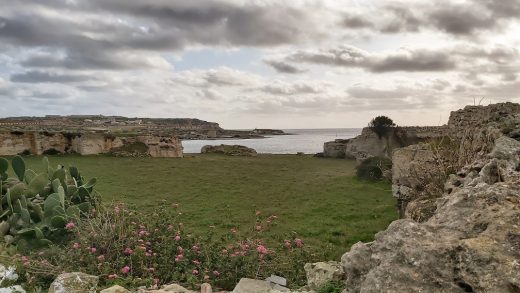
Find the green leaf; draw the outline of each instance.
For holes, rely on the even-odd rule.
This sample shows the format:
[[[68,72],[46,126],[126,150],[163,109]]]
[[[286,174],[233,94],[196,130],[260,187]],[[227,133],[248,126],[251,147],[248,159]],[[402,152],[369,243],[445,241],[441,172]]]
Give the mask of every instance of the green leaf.
[[[24,180],[25,170],[26,170],[25,163],[22,157],[20,156],[15,156],[12,160],[12,167],[16,175],[20,181],[23,181]]]
[[[60,192],[59,191],[59,187],[61,187],[61,181],[60,183],[59,179],[53,179],[52,182],[52,189],[54,193]]]
[[[55,193],[53,193],[47,197],[43,204],[44,206],[43,211],[44,209],[44,217],[49,218],[55,215],[55,208],[60,206],[61,204],[60,198],[59,194]]]
[[[79,221],[81,211],[80,210],[78,206],[73,205],[73,206],[68,207],[66,211],[67,216],[71,218],[78,219]]]
[[[90,193],[89,192],[85,187],[81,186],[78,190],[78,193],[82,201],[86,201],[85,200],[86,197],[90,197]]]
[[[91,208],[91,204],[88,202],[83,202],[83,203],[76,205],[82,213],[87,214],[90,212]]]
[[[72,178],[77,179],[81,178],[80,177],[80,174],[78,168],[74,166],[70,166],[69,169],[69,174],[70,174]]]
[[[86,189],[90,189],[96,185],[97,179],[95,178],[91,178],[84,186]]]
[[[25,182],[28,184],[38,175],[32,170],[29,169],[25,171]]]
[[[28,188],[28,195],[31,197],[35,196],[38,194],[43,194],[44,189],[47,185],[49,183],[48,178],[46,174],[40,174],[30,181]]]
[[[57,228],[63,228],[66,226],[67,222],[63,216],[53,216],[50,223],[52,227]]]
[[[34,222],[39,222],[43,221],[44,217],[43,211],[41,206],[38,204],[34,204],[32,207],[32,212],[33,210],[32,217]]]
[[[8,161],[4,158],[0,158],[0,173],[6,173],[8,169],[9,165]]]

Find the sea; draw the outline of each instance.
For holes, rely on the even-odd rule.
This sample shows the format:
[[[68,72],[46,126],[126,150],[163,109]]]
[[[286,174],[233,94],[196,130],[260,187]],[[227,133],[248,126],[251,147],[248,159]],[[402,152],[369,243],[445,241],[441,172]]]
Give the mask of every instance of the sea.
[[[265,138],[245,139],[200,140],[183,140],[184,153],[200,153],[202,147],[206,145],[218,145],[222,144],[231,145],[243,145],[255,149],[258,153],[271,154],[295,154],[299,152],[307,154],[314,154],[323,151],[323,145],[325,142],[332,141],[336,139],[346,139],[355,137],[361,133],[362,128],[337,128],[333,129],[283,129],[284,132],[292,135],[286,135],[266,136]]]

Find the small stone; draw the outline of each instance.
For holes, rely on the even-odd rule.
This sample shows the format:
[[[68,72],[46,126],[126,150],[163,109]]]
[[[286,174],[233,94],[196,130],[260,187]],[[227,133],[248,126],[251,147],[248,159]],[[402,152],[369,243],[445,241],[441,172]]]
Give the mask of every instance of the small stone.
[[[196,292],[187,289],[177,284],[171,284],[169,285],[164,285],[161,289],[155,290],[147,290],[143,292],[147,293],[194,293]]]
[[[203,283],[201,286],[201,288],[200,292],[203,293],[212,293],[212,289],[211,285],[207,283]]]
[[[130,291],[123,287],[118,285],[115,285],[111,287],[100,291],[100,293],[130,293]]]
[[[266,278],[266,281],[277,284],[284,287],[287,287],[287,280],[284,278],[279,276],[273,275],[269,276],[271,277]]]
[[[74,272],[68,273],[61,274],[54,280],[49,289],[48,293],[95,293],[99,278],[98,277],[79,272]]]
[[[290,290],[286,288],[276,284],[271,283],[267,281],[251,279],[247,278],[242,278],[236,286],[232,292],[233,293],[267,293],[290,292]]]

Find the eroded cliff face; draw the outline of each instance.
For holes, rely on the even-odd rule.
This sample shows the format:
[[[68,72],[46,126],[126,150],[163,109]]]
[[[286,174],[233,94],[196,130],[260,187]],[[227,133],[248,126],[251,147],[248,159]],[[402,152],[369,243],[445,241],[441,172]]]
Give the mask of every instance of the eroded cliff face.
[[[91,155],[109,153],[126,145],[138,142],[145,144],[147,148],[147,154],[153,157],[183,157],[183,148],[180,139],[176,137],[150,136],[120,137],[116,137],[102,133],[97,132],[73,133],[57,132],[53,133],[45,132],[2,132],[0,135],[0,155],[14,155],[22,153],[27,153],[39,155],[50,153],[77,153],[83,155]]]
[[[422,193],[433,179],[421,178],[421,172],[439,165],[439,157],[432,153],[432,149],[425,146],[412,146],[394,151],[394,195],[407,201],[404,210],[405,219],[394,221],[386,230],[376,234],[375,241],[368,243],[357,243],[341,258],[347,287],[346,292],[520,292],[520,143],[513,134],[520,129],[504,127],[504,123],[519,125],[520,105],[507,103],[480,107],[471,107],[454,113],[450,119],[451,129],[457,133],[471,131],[478,134],[474,143],[480,151],[473,161],[449,176],[438,196],[427,197]],[[484,113],[480,119],[477,113]],[[467,122],[463,117],[469,117]]]
[[[361,160],[371,157],[377,156],[382,157],[391,157],[393,150],[418,143],[430,139],[445,136],[448,132],[448,128],[444,126],[438,127],[399,127],[392,129],[388,135],[380,137],[369,128],[364,128],[359,136],[351,139],[342,140],[340,139],[325,143],[323,155],[326,157],[341,158],[345,158]]]

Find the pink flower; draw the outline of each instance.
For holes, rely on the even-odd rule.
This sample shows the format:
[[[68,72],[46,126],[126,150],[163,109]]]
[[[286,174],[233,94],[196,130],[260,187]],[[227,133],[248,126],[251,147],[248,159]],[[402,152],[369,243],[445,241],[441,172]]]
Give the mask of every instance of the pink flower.
[[[152,273],[155,271],[155,268],[151,267],[147,269],[149,270],[148,271]]]
[[[96,253],[97,249],[95,247],[91,247],[93,248],[90,248],[90,252],[92,253]]]
[[[100,261],[104,261],[105,260],[105,256],[104,255],[100,255],[96,258]]]
[[[139,246],[138,248],[142,250],[146,250],[146,247],[144,246]]]
[[[298,238],[297,237],[294,241],[297,247],[302,247],[303,245],[303,241],[300,239]]]
[[[223,254],[227,254],[228,252],[228,250],[227,249],[223,249],[222,252]]]
[[[284,240],[284,244],[289,250],[292,246],[291,241],[287,240]]]
[[[26,262],[30,259],[26,256],[22,256],[21,259],[23,262]]]
[[[176,235],[175,237],[175,241],[180,241],[181,239],[180,235]]]
[[[196,245],[193,245],[192,248],[193,251],[198,251],[199,249],[200,248]]]
[[[193,269],[192,272],[193,275],[198,275],[199,273],[199,271],[195,269]]]
[[[213,273],[214,276],[218,277],[220,274],[217,270],[214,270]]]
[[[257,251],[261,254],[267,254],[268,252],[267,248],[266,247],[262,245],[258,245],[257,247]]]
[[[179,262],[182,261],[183,257],[183,256],[184,255],[180,254],[176,256],[175,261],[175,262]]]
[[[124,253],[128,255],[134,254],[133,253],[134,251],[130,248],[125,248]]]
[[[149,252],[145,252],[145,256],[149,257],[153,255]]]
[[[108,274],[108,279],[114,279],[118,277],[118,275],[116,274],[110,274],[109,276]]]
[[[168,228],[166,229],[171,230],[175,227],[174,226],[170,224],[169,226],[168,224]]]
[[[65,227],[67,230],[71,230],[71,229],[75,228],[75,224],[72,222],[68,222],[70,223],[67,223]]]
[[[79,249],[80,248],[80,244],[76,242],[76,243],[73,244],[73,248],[75,249]]]
[[[200,265],[202,263],[198,260],[193,260],[192,263],[196,265]]]
[[[126,266],[122,268],[121,271],[122,273],[126,274],[130,272],[130,267]]]
[[[120,213],[120,209],[117,205],[114,209],[114,211],[117,215],[118,214]]]

